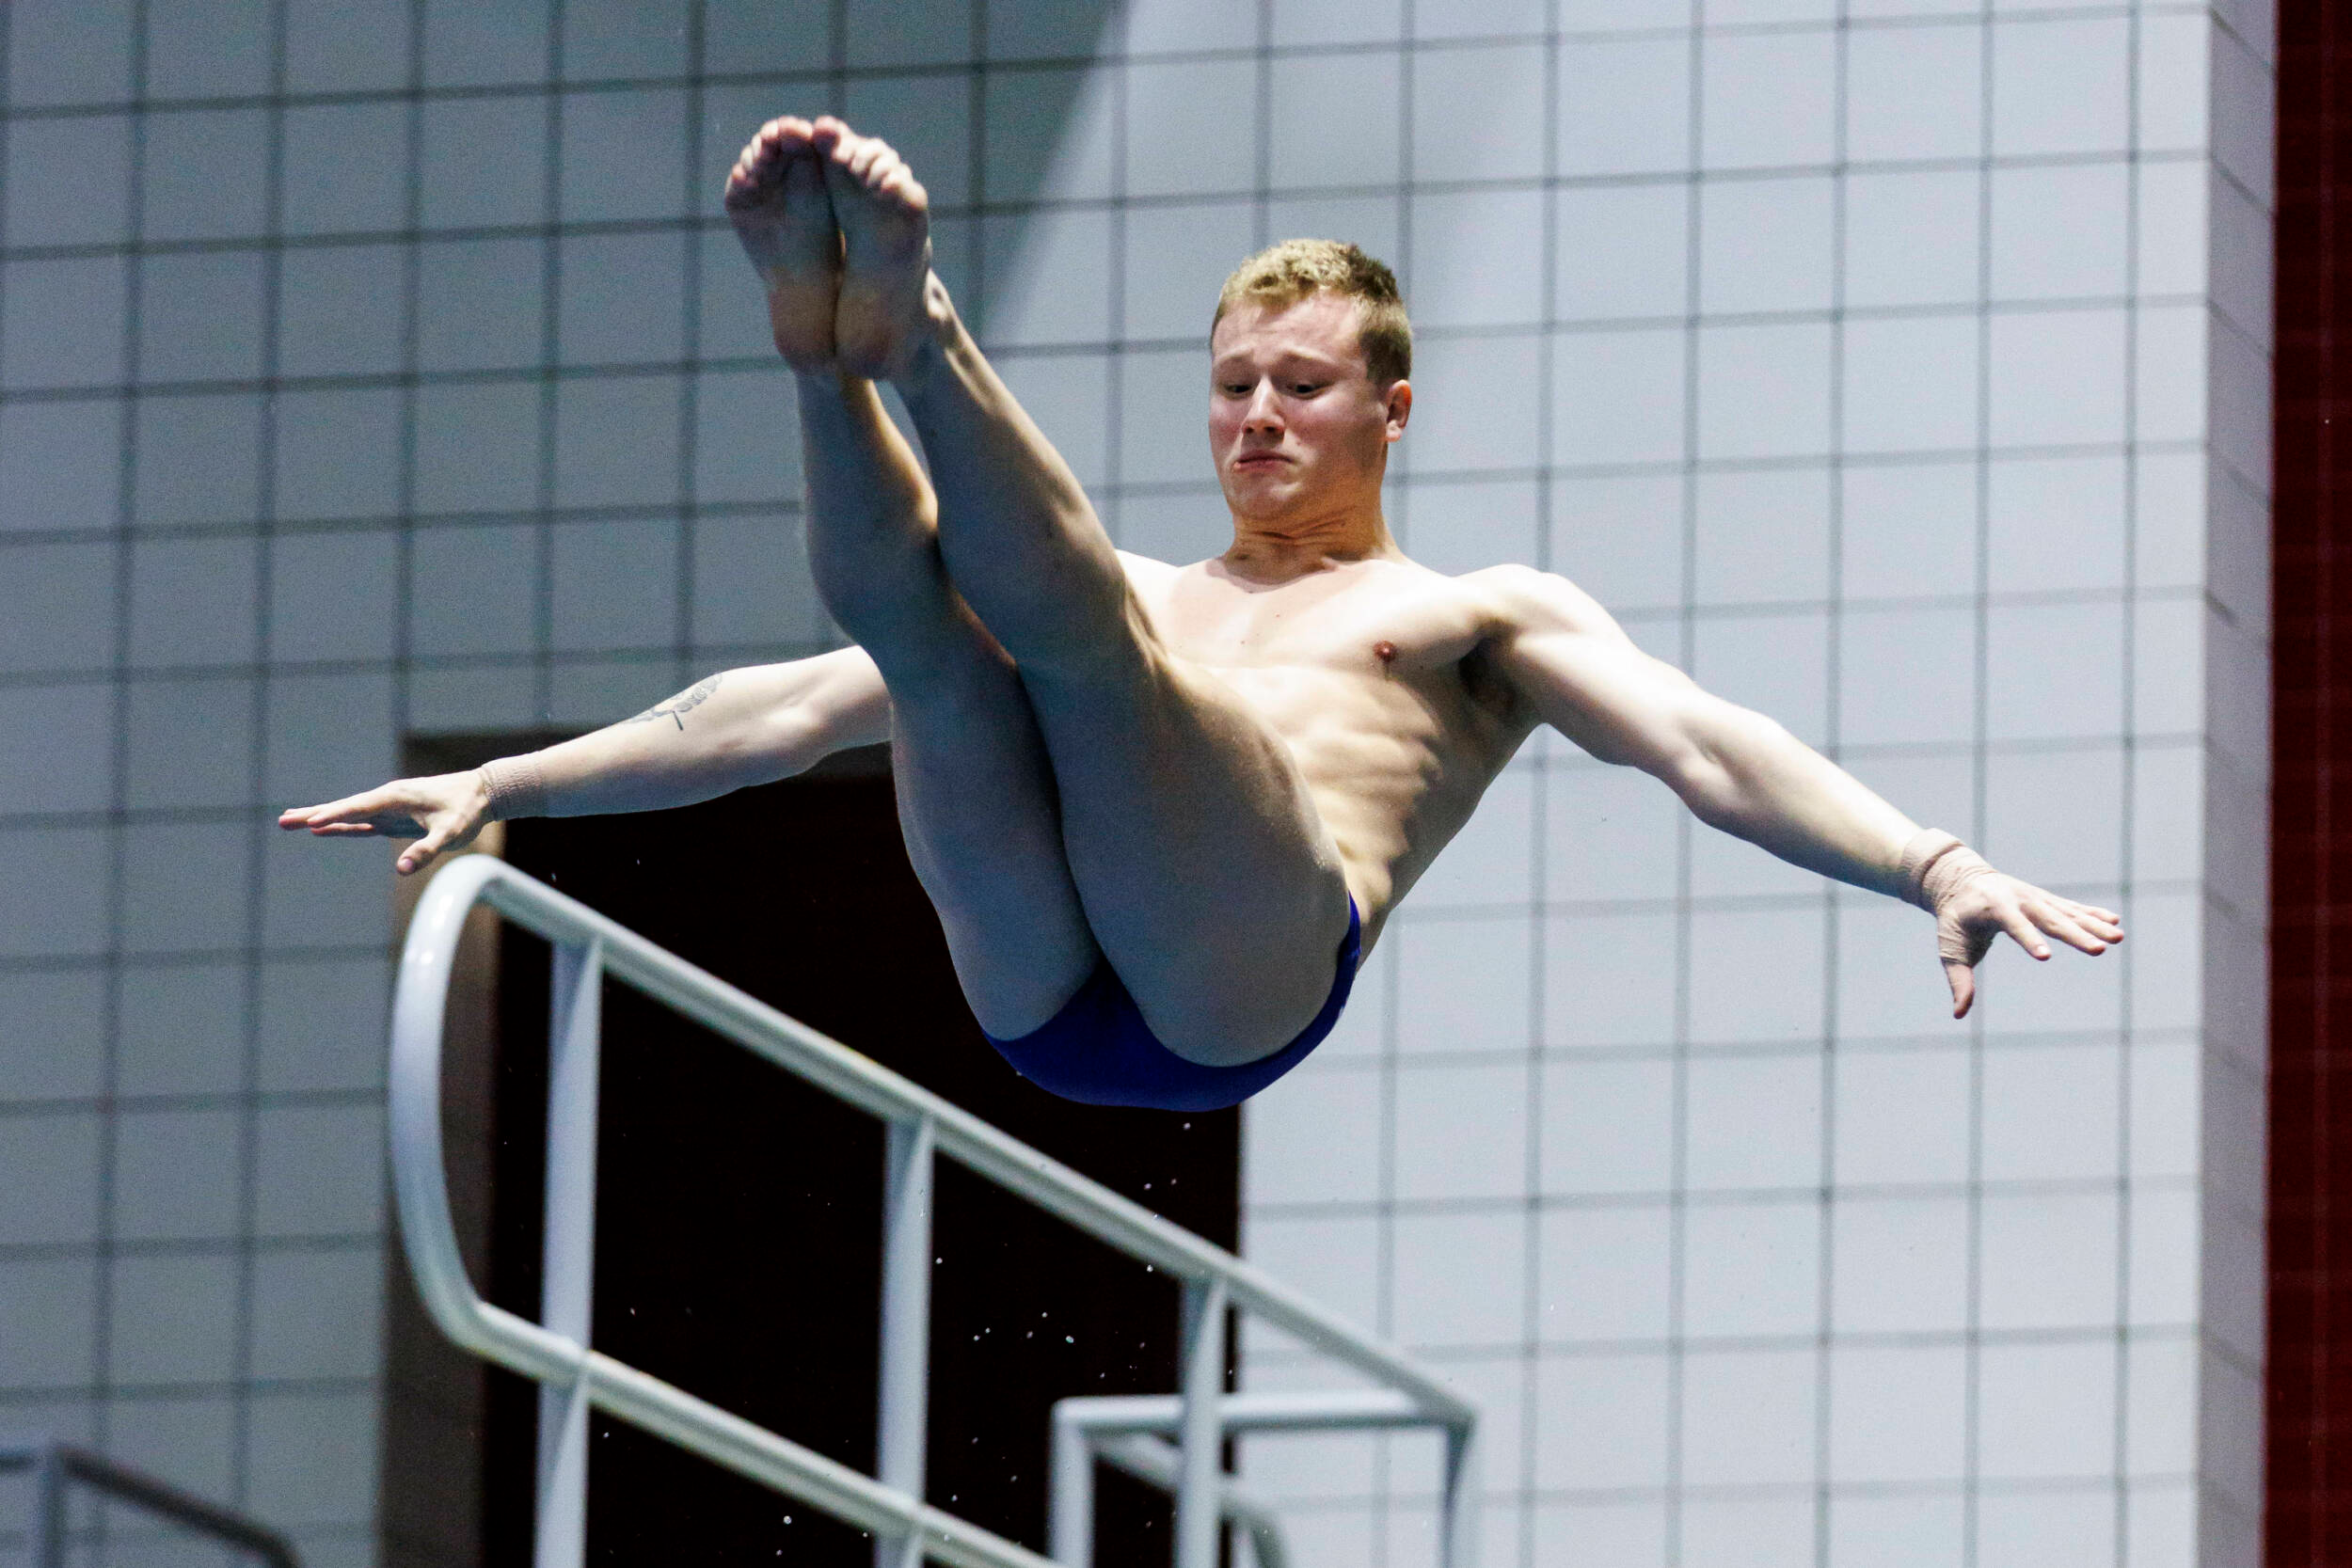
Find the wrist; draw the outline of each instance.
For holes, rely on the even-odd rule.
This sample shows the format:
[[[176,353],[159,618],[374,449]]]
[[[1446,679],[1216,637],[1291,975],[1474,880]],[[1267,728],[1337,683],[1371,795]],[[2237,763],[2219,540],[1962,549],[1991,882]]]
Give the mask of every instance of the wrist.
[[[548,815],[548,791],[540,768],[534,758],[529,755],[496,759],[476,771],[485,795],[483,820],[502,820]]]
[[[1966,847],[1958,837],[1941,830],[1922,829],[1906,841],[1900,851],[1895,895],[1932,914],[1936,911],[1935,896],[1929,885],[1930,875],[1939,862]]]
[[[1945,906],[1963,887],[1993,873],[1993,868],[1983,858],[1953,835],[1935,830],[1924,830],[1906,844],[1903,858],[1904,897],[1929,912],[1940,917]]]

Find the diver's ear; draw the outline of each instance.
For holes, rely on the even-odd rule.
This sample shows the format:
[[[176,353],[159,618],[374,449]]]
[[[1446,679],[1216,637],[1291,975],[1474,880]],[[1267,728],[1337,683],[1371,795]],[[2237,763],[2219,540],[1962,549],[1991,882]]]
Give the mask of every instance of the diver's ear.
[[[1385,440],[1391,442],[1400,439],[1408,421],[1413,399],[1413,392],[1409,381],[1400,378],[1390,386],[1385,395]]]

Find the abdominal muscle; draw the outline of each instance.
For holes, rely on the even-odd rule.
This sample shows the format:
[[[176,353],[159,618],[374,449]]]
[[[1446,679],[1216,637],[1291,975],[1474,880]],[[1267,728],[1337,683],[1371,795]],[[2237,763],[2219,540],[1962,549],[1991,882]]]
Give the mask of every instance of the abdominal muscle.
[[[1470,579],[1447,578],[1399,559],[1336,563],[1278,586],[1245,585],[1200,564],[1179,569],[1129,558],[1138,594],[1170,653],[1232,689],[1286,747],[1338,855],[1360,914],[1368,949],[1391,908],[1470,816],[1481,797],[1533,725],[1517,702],[1475,680],[1470,667],[1492,626],[1487,602]]]

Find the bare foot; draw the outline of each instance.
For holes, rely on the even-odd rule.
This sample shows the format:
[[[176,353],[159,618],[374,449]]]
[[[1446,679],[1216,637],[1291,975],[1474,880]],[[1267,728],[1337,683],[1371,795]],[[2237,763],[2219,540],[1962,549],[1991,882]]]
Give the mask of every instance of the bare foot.
[[[743,247],[766,284],[773,338],[781,356],[795,371],[815,372],[832,369],[835,360],[834,319],[841,278],[841,246],[819,155],[811,143],[813,128],[807,120],[788,116],[770,121],[751,139],[729,176],[723,202]]]
[[[895,151],[878,138],[860,135],[829,115],[814,121],[810,140],[821,157],[826,183],[843,243],[843,265],[834,328],[839,366],[845,373],[883,380],[903,375],[910,368],[929,327],[924,296],[930,272],[927,193]]]

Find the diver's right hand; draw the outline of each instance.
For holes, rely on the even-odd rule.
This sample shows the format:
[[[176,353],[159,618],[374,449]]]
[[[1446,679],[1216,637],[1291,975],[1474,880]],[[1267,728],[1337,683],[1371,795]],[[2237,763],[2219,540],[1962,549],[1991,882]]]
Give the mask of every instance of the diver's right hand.
[[[420,841],[402,849],[395,869],[405,876],[423,867],[443,852],[457,849],[472,842],[489,817],[491,790],[482,768],[461,772],[392,781],[369,791],[320,805],[290,809],[280,814],[278,825],[289,832],[306,829],[317,835],[376,835]]]

